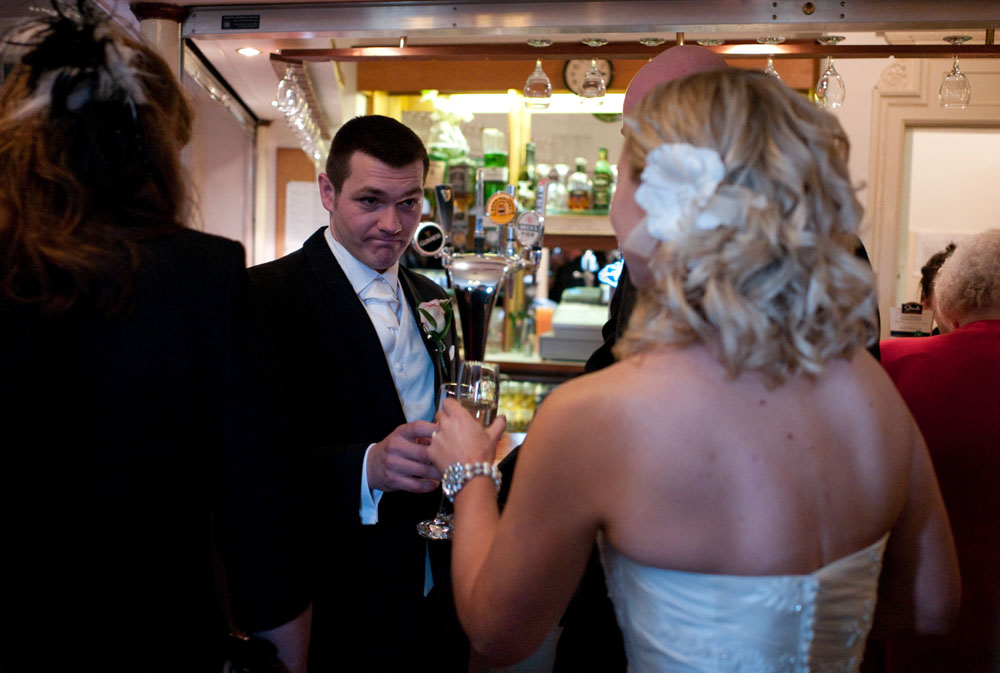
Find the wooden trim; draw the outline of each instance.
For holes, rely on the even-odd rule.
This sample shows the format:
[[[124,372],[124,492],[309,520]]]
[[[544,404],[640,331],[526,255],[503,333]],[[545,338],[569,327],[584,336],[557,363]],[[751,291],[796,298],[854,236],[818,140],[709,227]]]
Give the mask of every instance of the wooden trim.
[[[435,89],[443,93],[504,92],[510,89],[521,90],[527,77],[535,67],[535,60],[513,61],[399,61],[387,59],[382,61],[366,61],[357,63],[357,87],[359,91],[382,91],[394,94],[416,94],[425,89]],[[806,91],[812,88],[817,78],[818,59],[788,59],[775,61],[775,67],[784,81],[794,89]],[[647,60],[612,60],[614,73],[609,91],[621,94]],[[564,60],[542,59],[542,66],[552,82],[554,92],[569,93],[563,81]],[[729,59],[729,64],[734,67],[763,70],[766,65],[766,58]]]
[[[487,361],[493,362],[498,365],[501,376],[505,376],[519,380],[534,380],[563,381],[584,373],[584,362],[579,362],[542,360],[529,362],[506,360],[502,358],[497,359],[491,358],[492,353],[487,353],[485,357]]]
[[[617,249],[619,245],[615,236],[611,235],[594,235],[557,234],[553,235],[545,235],[544,240],[544,245],[549,248],[558,247],[580,249],[605,250],[604,251]]]
[[[612,42],[600,47],[590,47],[578,42],[554,44],[548,47],[535,49],[521,42],[511,43],[481,43],[436,45],[357,47],[317,49],[283,49],[275,58],[293,61],[323,61],[358,62],[387,60],[396,63],[408,61],[519,61],[538,58],[557,60],[596,58],[631,60],[646,60],[675,45],[673,41],[654,47],[647,47],[635,41]],[[787,40],[779,45],[774,45],[772,53],[775,60],[810,58],[820,58],[832,53],[837,58],[884,58],[890,56],[901,58],[929,58],[947,56],[956,51],[952,45],[855,45],[847,44],[832,46],[819,44],[814,40]],[[757,43],[728,43],[704,48],[728,58],[742,58],[766,55]],[[963,45],[959,51],[966,56],[1000,57],[1000,45]]]
[[[190,8],[166,3],[154,2],[135,2],[130,4],[130,9],[139,21],[152,20],[167,20],[181,23],[186,20],[190,12]]]

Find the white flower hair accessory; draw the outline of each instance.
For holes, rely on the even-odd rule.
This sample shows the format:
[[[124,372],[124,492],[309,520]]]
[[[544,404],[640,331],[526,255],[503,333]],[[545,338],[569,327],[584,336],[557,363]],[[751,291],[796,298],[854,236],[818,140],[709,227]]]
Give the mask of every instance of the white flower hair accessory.
[[[725,167],[719,154],[715,150],[683,143],[664,143],[648,153],[640,184],[635,193],[635,201],[646,212],[645,229],[651,237],[665,243],[696,230],[710,230],[722,225],[737,225],[744,219],[748,208],[764,209],[767,200],[742,187],[731,185],[720,185],[725,175]]]

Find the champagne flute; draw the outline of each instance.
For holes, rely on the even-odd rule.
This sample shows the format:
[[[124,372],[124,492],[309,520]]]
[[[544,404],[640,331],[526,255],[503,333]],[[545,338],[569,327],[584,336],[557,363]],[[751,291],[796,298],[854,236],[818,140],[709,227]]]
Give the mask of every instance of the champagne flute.
[[[438,511],[432,519],[422,521],[417,524],[417,531],[422,537],[433,540],[443,540],[450,539],[453,526],[452,515],[447,511],[449,503],[442,493]],[[449,397],[458,400],[464,397],[471,397],[472,393],[470,386],[454,382],[441,384],[438,405],[439,411],[444,400]]]
[[[458,382],[441,384],[439,399],[439,409],[445,398],[450,397],[455,399],[479,421],[484,428],[491,424],[496,415],[499,401],[499,372],[496,365],[475,361],[464,361],[459,371]],[[450,539],[453,528],[453,517],[449,511],[451,503],[442,495],[438,511],[434,518],[420,522],[417,526],[418,533],[427,539],[438,540]]]

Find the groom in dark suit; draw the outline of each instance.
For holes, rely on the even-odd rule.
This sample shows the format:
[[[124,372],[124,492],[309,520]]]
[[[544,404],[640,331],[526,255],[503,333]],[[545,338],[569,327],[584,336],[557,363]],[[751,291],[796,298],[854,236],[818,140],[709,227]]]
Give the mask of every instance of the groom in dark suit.
[[[309,668],[312,673],[332,671],[460,671],[467,665],[467,645],[454,618],[447,564],[450,544],[438,542],[428,544],[416,532],[415,524],[434,515],[441,496],[435,491],[441,476],[426,457],[439,383],[454,378],[454,331],[435,336],[422,325],[418,305],[446,297],[437,285],[397,264],[420,219],[428,156],[419,138],[408,128],[388,117],[370,116],[350,120],[336,133],[319,185],[322,204],[330,213],[330,226],[316,231],[296,253],[249,270],[255,295],[266,318],[278,355],[283,388],[296,435],[303,448],[300,454],[311,547],[310,573],[314,608]]]

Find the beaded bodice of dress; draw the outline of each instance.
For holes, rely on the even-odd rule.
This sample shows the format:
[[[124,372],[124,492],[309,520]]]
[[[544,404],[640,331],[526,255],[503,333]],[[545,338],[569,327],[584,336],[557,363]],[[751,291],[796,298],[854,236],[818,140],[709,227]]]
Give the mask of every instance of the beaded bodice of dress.
[[[777,576],[741,576],[704,574],[663,569],[636,563],[602,542],[602,555],[609,589],[625,641],[630,673],[846,673],[858,671],[875,607],[879,573],[888,534],[876,543],[807,575]]]

